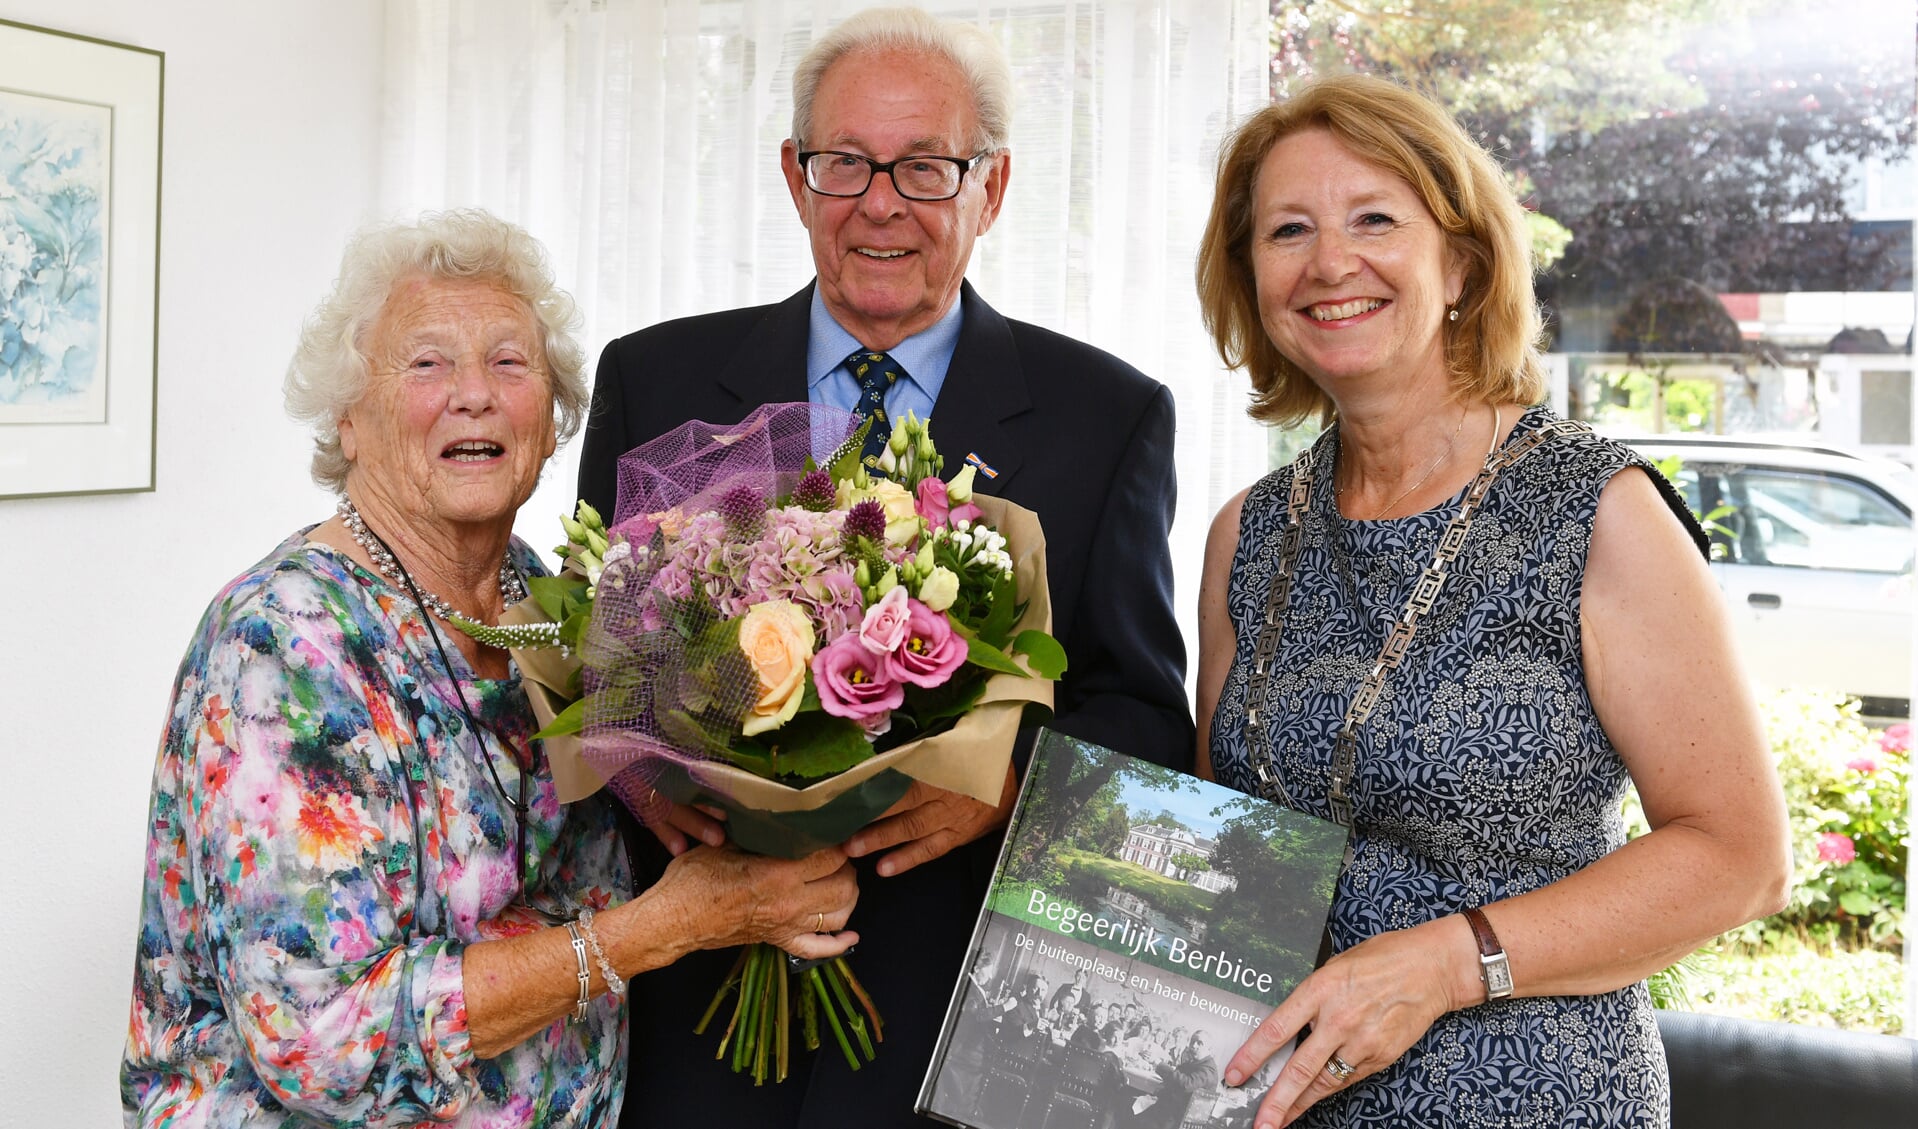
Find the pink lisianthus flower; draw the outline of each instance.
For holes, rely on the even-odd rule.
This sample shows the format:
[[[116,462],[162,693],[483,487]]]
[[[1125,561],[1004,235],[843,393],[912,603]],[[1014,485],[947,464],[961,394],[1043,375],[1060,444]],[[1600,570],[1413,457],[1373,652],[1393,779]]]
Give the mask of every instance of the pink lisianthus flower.
[[[889,673],[887,656],[871,651],[855,632],[848,632],[813,656],[811,666],[821,706],[827,713],[865,724],[900,706],[904,699],[903,685]]]
[[[946,527],[959,520],[977,521],[984,511],[969,501],[956,506],[952,504],[946,483],[935,477],[929,476],[920,480],[916,488],[916,510],[931,528]]]
[[[873,652],[880,655],[891,655],[906,640],[909,627],[908,596],[903,586],[896,586],[866,610],[858,634],[859,639]]]
[[[1824,832],[1817,835],[1817,851],[1820,861],[1842,865],[1852,862],[1856,856],[1856,845],[1849,836],[1838,832]]]
[[[894,680],[910,682],[923,688],[933,688],[943,684],[965,660],[968,652],[966,642],[955,633],[945,615],[934,611],[916,599],[908,599],[907,606],[909,610],[908,633],[901,645],[887,657],[890,675]]]
[[[1849,770],[1869,775],[1876,772],[1880,767],[1879,761],[1869,755],[1861,755],[1846,762],[1845,767]]]

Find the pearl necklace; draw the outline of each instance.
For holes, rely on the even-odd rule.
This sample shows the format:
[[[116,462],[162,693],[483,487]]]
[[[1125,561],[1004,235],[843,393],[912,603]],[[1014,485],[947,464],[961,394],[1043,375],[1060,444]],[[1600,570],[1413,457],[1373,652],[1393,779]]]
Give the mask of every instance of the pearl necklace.
[[[349,497],[341,495],[336,508],[355,543],[365,550],[379,572],[396,585],[404,584],[405,571],[380,538],[369,529]],[[504,607],[510,606],[526,598],[527,591],[521,576],[513,564],[510,551],[503,555],[498,575],[498,583]],[[444,598],[423,589],[417,589],[423,609],[447,622],[468,618],[461,615]]]

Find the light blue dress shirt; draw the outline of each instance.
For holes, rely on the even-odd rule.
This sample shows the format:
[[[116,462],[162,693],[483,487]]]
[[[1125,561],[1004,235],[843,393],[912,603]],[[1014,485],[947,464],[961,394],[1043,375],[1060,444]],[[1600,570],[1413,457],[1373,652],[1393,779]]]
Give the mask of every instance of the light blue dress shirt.
[[[954,355],[962,321],[962,302],[955,300],[950,310],[933,325],[886,351],[903,369],[906,377],[888,389],[885,406],[890,419],[901,419],[909,409],[922,419],[929,419]],[[858,383],[844,362],[854,352],[865,347],[832,318],[816,285],[811,303],[807,361],[808,398],[810,403],[830,405],[855,412],[860,396]]]

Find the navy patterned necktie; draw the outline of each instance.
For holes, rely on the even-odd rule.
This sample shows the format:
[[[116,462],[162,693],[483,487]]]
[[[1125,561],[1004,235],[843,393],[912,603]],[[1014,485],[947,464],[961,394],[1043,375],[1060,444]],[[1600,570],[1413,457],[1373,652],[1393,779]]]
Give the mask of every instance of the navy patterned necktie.
[[[861,390],[856,412],[871,419],[872,424],[861,452],[861,461],[870,470],[876,470],[880,454],[885,448],[893,427],[885,407],[885,398],[889,389],[907,374],[888,353],[862,350],[851,355],[846,362]]]

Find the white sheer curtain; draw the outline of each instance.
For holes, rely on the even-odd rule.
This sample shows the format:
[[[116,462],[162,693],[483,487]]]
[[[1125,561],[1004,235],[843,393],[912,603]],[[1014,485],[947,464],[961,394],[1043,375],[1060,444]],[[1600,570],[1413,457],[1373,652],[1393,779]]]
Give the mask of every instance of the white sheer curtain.
[[[382,200],[391,213],[478,204],[525,225],[551,249],[562,282],[581,302],[588,348],[665,318],[784,298],[812,276],[809,253],[777,166],[777,146],[790,130],[790,70],[815,37],[866,3],[849,0],[389,0]],[[1005,212],[976,250],[969,276],[1002,313],[1069,333],[1119,355],[1172,388],[1178,403],[1181,506],[1173,537],[1181,616],[1191,645],[1201,546],[1212,513],[1264,470],[1266,434],[1244,417],[1245,381],[1225,374],[1201,326],[1192,284],[1193,256],[1210,200],[1216,150],[1224,129],[1264,102],[1269,60],[1266,0],[1020,0],[934,3],[920,6],[988,28],[1006,48],[1016,77],[1012,177]],[[537,546],[551,543],[554,514],[569,506],[575,466],[564,455],[521,518],[521,533]]]

